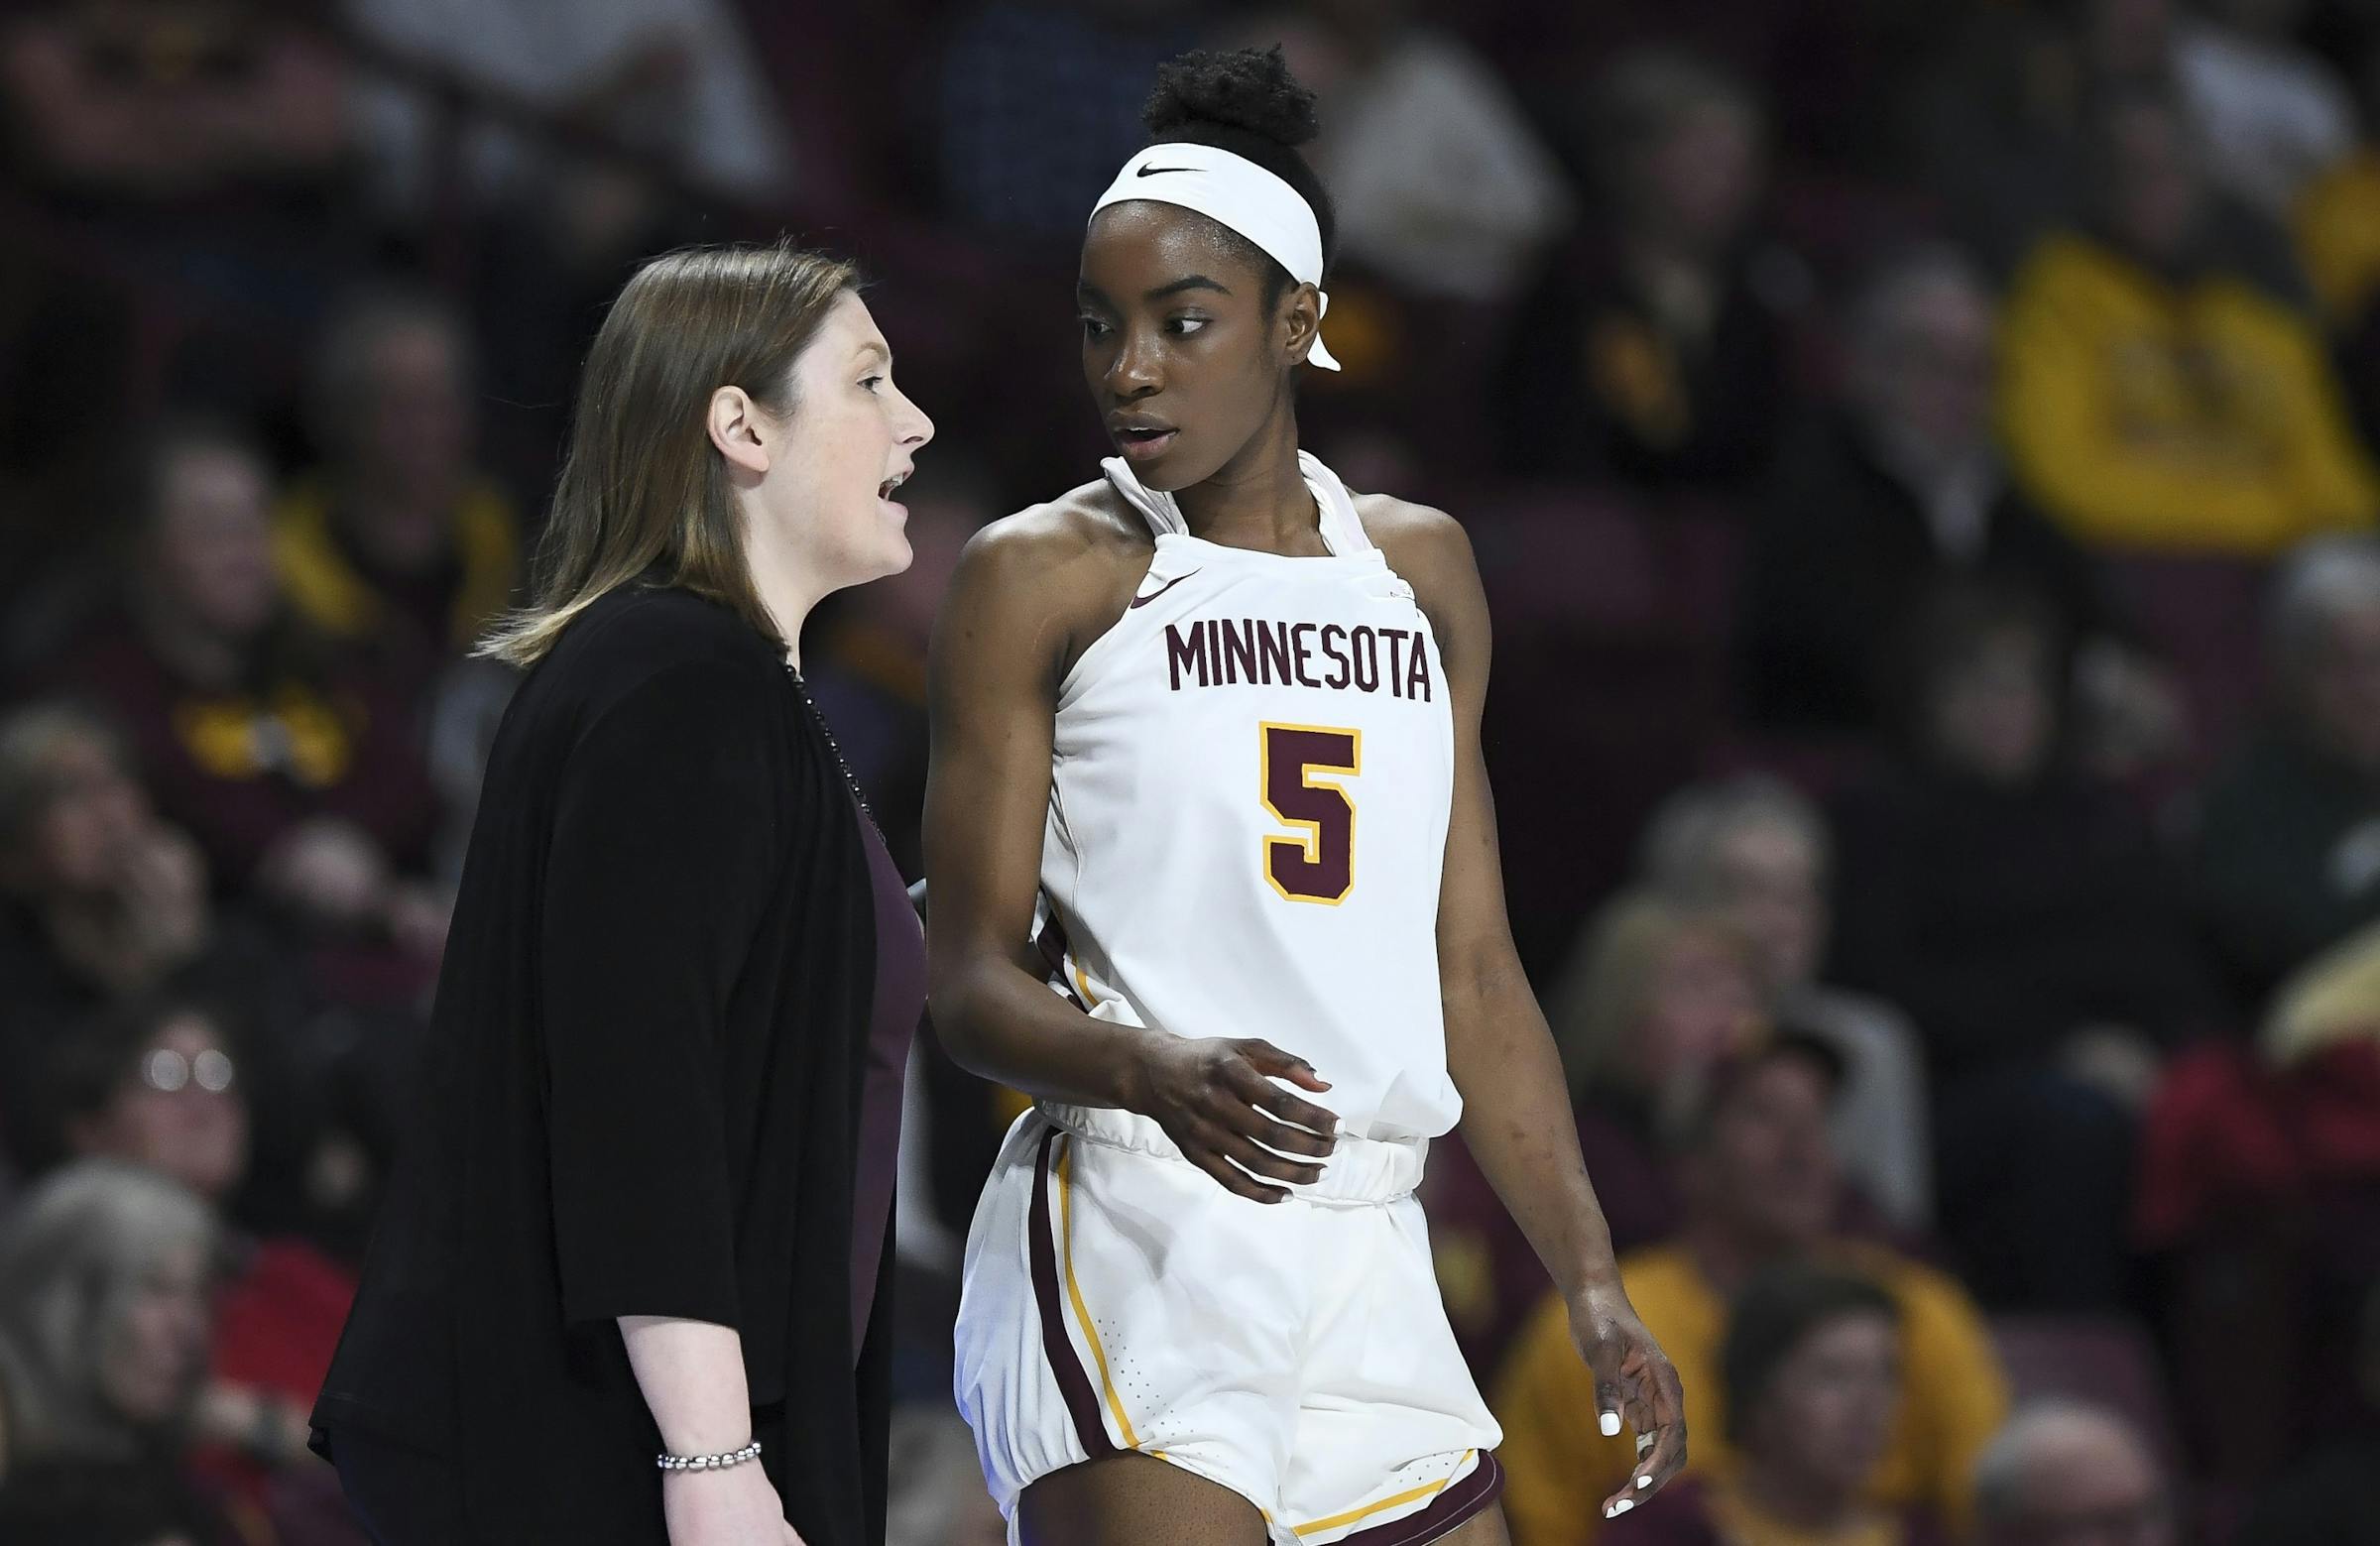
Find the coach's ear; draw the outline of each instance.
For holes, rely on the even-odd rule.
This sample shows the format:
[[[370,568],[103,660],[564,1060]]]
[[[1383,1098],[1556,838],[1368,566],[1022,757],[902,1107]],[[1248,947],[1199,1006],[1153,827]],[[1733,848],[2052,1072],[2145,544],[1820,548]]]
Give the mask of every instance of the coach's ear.
[[[771,455],[765,439],[766,422],[755,403],[742,388],[730,385],[717,388],[711,396],[706,416],[706,429],[711,443],[729,463],[732,470],[756,477],[765,476],[771,467]]]

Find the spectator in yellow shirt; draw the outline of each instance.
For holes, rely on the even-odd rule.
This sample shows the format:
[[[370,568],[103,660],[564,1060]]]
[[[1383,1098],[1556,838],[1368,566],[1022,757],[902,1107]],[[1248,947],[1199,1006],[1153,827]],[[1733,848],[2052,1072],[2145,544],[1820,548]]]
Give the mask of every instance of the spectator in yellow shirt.
[[[363,650],[409,697],[424,690],[443,664],[467,652],[509,600],[519,564],[520,522],[508,497],[475,467],[470,349],[461,319],[442,303],[424,296],[394,292],[363,296],[332,319],[320,347],[312,405],[324,464],[289,489],[275,512],[274,555],[293,604],[315,630]]]
[[[1723,1485],[1736,1473],[1720,1365],[1731,1297],[1761,1270],[1803,1262],[1858,1273],[1885,1290],[1898,1308],[1902,1336],[1898,1409],[1883,1456],[1866,1483],[1867,1500],[1888,1511],[1922,1506],[1957,1524],[1967,1516],[1973,1463],[2008,1413],[2007,1386],[1975,1305],[1950,1277],[1882,1248],[1829,1237],[1841,1182],[1826,1124],[1841,1065],[1822,1042],[1783,1035],[1726,1066],[1677,1139],[1687,1218],[1676,1242],[1630,1253],[1619,1263],[1628,1295],[1675,1364],[1699,1421],[1686,1474]],[[1505,1433],[1506,1510],[1518,1546],[1585,1546],[1605,1527],[1597,1505],[1625,1480],[1631,1459],[1628,1441],[1600,1438],[1593,1378],[1575,1357],[1562,1304],[1549,1298],[1516,1341],[1493,1403]]]
[[[2338,381],[2313,320],[2221,260],[2210,193],[2182,116],[2159,98],[2134,94],[2103,108],[2094,132],[2098,229],[2063,231],[2043,239],[2016,276],[2003,324],[1999,412],[2013,466],[2031,496],[2084,541],[2112,548],[2266,557],[2317,532],[2368,527],[2380,507],[2380,479],[2354,434]]]

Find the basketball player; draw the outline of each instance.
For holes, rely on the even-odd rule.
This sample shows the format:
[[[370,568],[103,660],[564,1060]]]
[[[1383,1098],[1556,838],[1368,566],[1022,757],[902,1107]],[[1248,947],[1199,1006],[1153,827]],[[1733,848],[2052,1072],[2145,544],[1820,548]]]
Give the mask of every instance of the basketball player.
[[[1510,944],[1478,727],[1488,669],[1488,621],[1466,536],[1449,516],[1380,496],[1355,496],[1298,444],[1292,379],[1300,364],[1336,368],[1320,338],[1330,204],[1295,146],[1313,135],[1312,101],[1274,52],[1188,56],[1162,70],[1146,116],[1158,142],[1129,161],[1091,218],[1078,284],[1085,375],[1118,451],[1100,479],[986,530],[964,556],[933,647],[934,761],[926,806],[932,1015],[959,1061],[1037,1100],[1010,1132],[970,1233],[956,1385],[1012,1540],[1039,1546],[1503,1542],[1493,1423],[1457,1353],[1436,1289],[1415,1188],[1429,1139],[1457,1124],[1569,1300],[1581,1353],[1597,1372],[1605,1432],[1633,1424],[1644,1463],[1606,1512],[1634,1507],[1685,1459],[1678,1380],[1622,1294],[1548,1034]]]

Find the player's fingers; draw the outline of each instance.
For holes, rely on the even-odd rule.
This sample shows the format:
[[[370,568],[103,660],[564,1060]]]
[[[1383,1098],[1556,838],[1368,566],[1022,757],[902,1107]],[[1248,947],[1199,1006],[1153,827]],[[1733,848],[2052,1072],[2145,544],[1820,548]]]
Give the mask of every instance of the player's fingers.
[[[1214,1147],[1230,1161],[1253,1175],[1274,1180],[1309,1184],[1321,1178],[1322,1170],[1320,1166],[1275,1153],[1257,1143],[1227,1130],[1219,1130],[1214,1135]]]
[[[1659,1426],[1681,1423],[1685,1414],[1682,1384],[1673,1366],[1651,1348],[1640,1347],[1633,1350],[1622,1368],[1620,1378],[1626,1394],[1635,1401],[1650,1425]]]
[[[1638,1487],[1637,1482],[1646,1475],[1645,1464],[1649,1456],[1641,1448],[1635,1456],[1634,1465],[1621,1487],[1603,1501],[1601,1511],[1606,1519],[1615,1518],[1630,1511],[1647,1500],[1653,1488]]]
[[[1337,1133],[1338,1118],[1335,1114],[1304,1100],[1266,1079],[1251,1074],[1245,1094],[1250,1103],[1283,1122],[1312,1131],[1328,1142]]]
[[[1199,1166],[1228,1190],[1240,1196],[1261,1204],[1279,1204],[1291,1195],[1285,1188],[1263,1184],[1219,1155],[1210,1154],[1198,1160]]]
[[[1655,1492],[1685,1465],[1686,1431],[1683,1422],[1658,1425],[1650,1431],[1651,1443],[1647,1452],[1639,1457],[1624,1493],[1641,1501]]]
[[[1265,1146],[1287,1153],[1319,1160],[1328,1160],[1336,1150],[1333,1139],[1275,1120],[1267,1113],[1247,1107],[1234,1114],[1230,1126],[1243,1134]]]
[[[1635,1394],[1630,1404],[1640,1435],[1640,1456],[1631,1485],[1639,1496],[1650,1494],[1686,1464],[1688,1442],[1682,1386],[1672,1366],[1664,1358],[1647,1360],[1634,1376]]]
[[[1277,1107],[1317,1111],[1252,1072],[1243,1071],[1228,1094],[1221,1096],[1209,1115],[1230,1129],[1274,1148],[1318,1158],[1329,1158],[1335,1145],[1331,1130],[1311,1130],[1303,1124],[1275,1119]]]
[[[1331,1088],[1305,1059],[1287,1052],[1261,1038],[1247,1038],[1234,1043],[1242,1056],[1261,1074],[1286,1078],[1304,1088],[1320,1092]]]
[[[1637,1477],[1643,1476],[1641,1461],[1652,1447],[1646,1440],[1661,1427],[1647,1403],[1631,1392],[1623,1401],[1622,1409],[1625,1431],[1636,1437],[1636,1453],[1640,1463]]]
[[[1282,1202],[1290,1195],[1284,1188],[1263,1185],[1205,1145],[1183,1145],[1184,1154],[1195,1165],[1231,1192],[1255,1202],[1270,1204]]]
[[[1665,1359],[1656,1359],[1647,1373],[1648,1390],[1647,1397],[1657,1420],[1666,1423],[1679,1423],[1683,1421],[1685,1405],[1682,1382],[1674,1367]]]
[[[1598,1379],[1597,1383],[1596,1406],[1600,1433],[1606,1438],[1616,1437],[1622,1430],[1625,1422],[1623,1390],[1615,1381]]]
[[[1231,1094],[1221,1094],[1202,1115],[1217,1130],[1289,1154],[1314,1159],[1328,1159],[1334,1146],[1331,1140],[1281,1123]]]

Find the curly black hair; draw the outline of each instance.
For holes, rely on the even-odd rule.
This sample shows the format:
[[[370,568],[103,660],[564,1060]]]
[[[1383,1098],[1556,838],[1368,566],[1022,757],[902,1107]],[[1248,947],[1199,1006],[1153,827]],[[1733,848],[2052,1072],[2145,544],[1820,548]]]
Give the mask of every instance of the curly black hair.
[[[1314,94],[1291,75],[1279,45],[1268,48],[1228,52],[1193,50],[1160,66],[1151,93],[1142,109],[1143,122],[1160,143],[1195,137],[1174,133],[1188,126],[1236,128],[1291,149],[1311,142],[1319,133]]]
[[[1161,65],[1141,115],[1154,143],[1197,143],[1230,151],[1280,177],[1312,206],[1320,231],[1326,268],[1335,254],[1335,213],[1327,189],[1298,149],[1319,135],[1315,94],[1291,74],[1279,46],[1232,51],[1193,50]],[[1252,262],[1266,273],[1265,305],[1270,308],[1291,284],[1291,278],[1279,264],[1237,233],[1230,233],[1246,247]]]

